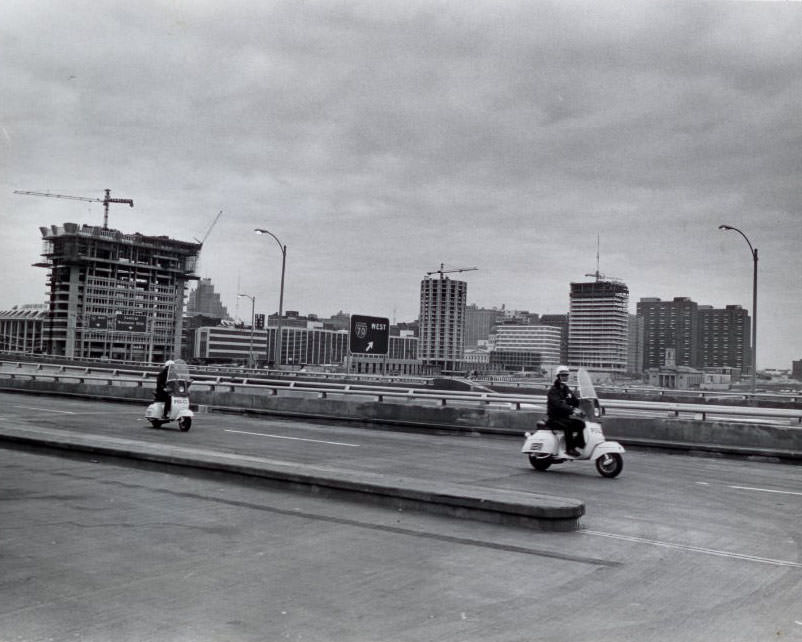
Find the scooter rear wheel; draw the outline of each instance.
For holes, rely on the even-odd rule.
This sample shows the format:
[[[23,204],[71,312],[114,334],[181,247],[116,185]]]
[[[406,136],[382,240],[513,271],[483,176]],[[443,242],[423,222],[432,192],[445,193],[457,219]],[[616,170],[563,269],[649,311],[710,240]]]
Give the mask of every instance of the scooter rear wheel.
[[[537,456],[533,454],[529,454],[529,459],[530,463],[534,469],[540,471],[544,471],[548,469],[552,464],[552,460],[550,456]]]
[[[598,473],[602,476],[608,478],[613,478],[619,475],[623,467],[623,459],[619,453],[607,453],[600,456],[595,462]]]
[[[179,417],[177,421],[179,430],[183,432],[189,431],[191,427],[191,417]]]

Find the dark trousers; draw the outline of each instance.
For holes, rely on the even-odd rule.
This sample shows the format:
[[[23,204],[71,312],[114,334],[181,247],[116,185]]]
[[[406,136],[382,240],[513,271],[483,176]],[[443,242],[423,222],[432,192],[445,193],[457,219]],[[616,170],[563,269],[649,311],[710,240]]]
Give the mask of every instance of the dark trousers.
[[[549,419],[548,423],[551,428],[563,430],[565,434],[566,450],[570,450],[574,448],[583,448],[585,445],[583,434],[584,426],[584,421],[573,417],[567,417],[558,419]]]
[[[167,391],[163,390],[157,390],[154,394],[156,400],[164,403],[163,417],[168,417],[171,407],[171,395]]]

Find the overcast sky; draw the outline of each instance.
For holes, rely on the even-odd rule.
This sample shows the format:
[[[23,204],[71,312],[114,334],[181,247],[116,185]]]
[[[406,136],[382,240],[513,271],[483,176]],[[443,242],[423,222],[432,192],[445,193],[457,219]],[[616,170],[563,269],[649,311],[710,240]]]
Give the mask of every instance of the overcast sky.
[[[787,368],[802,355],[802,214],[802,3],[466,2],[371,1],[129,2],[5,0],[0,6],[0,214],[2,218],[0,308],[45,301],[45,269],[32,267],[42,250],[39,226],[69,222],[103,225],[101,203],[15,195],[17,189],[99,198],[108,187],[113,197],[133,199],[136,206],[110,205],[109,228],[186,240],[202,239],[220,210],[224,212],[204,243],[199,272],[210,279],[233,315],[238,291],[256,296],[256,313],[277,311],[282,254],[272,238],[253,234],[253,227],[266,227],[287,245],[285,309],[328,316],[340,310],[410,322],[418,317],[420,279],[443,263],[449,268],[479,267],[454,276],[468,281],[468,303],[546,313],[568,312],[570,282],[592,280],[599,238],[599,270],[629,285],[631,312],[640,298],[689,296],[700,304],[751,306],[753,263],[743,237],[716,229],[723,223],[740,228],[759,250],[758,366]],[[250,302],[242,299],[238,315],[250,319]]]

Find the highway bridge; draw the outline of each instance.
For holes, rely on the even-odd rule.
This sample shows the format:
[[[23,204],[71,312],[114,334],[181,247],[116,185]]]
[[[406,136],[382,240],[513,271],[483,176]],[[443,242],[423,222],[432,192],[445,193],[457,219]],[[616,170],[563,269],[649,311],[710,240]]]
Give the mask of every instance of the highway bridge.
[[[385,641],[613,639],[631,641],[802,639],[802,535],[802,480],[798,466],[770,463],[763,459],[628,449],[623,475],[608,481],[581,462],[536,473],[519,452],[520,438],[502,432],[426,431],[251,413],[199,414],[189,433],[147,427],[142,403],[0,391],[3,411],[0,431],[61,437],[66,442],[120,446],[173,456],[184,454],[315,470],[322,476],[352,474],[365,479],[404,480],[474,492],[521,494],[583,504],[585,511],[576,530],[552,531],[490,522],[316,492],[305,492],[210,468],[203,470],[79,449],[38,448],[32,442],[4,441],[0,450],[0,632],[8,640],[381,640]]]

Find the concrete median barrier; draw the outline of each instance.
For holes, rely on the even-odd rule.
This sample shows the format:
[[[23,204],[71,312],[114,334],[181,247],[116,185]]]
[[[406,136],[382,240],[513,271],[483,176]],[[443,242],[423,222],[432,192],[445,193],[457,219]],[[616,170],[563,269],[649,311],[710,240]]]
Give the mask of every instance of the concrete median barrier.
[[[572,531],[579,528],[579,520],[585,512],[585,504],[581,500],[516,491],[447,483],[324,466],[315,466],[207,450],[65,431],[0,425],[0,444],[10,447],[84,454],[136,462],[172,472],[197,474],[210,473],[304,493],[389,506],[395,509],[414,510],[485,522],[551,531]]]

